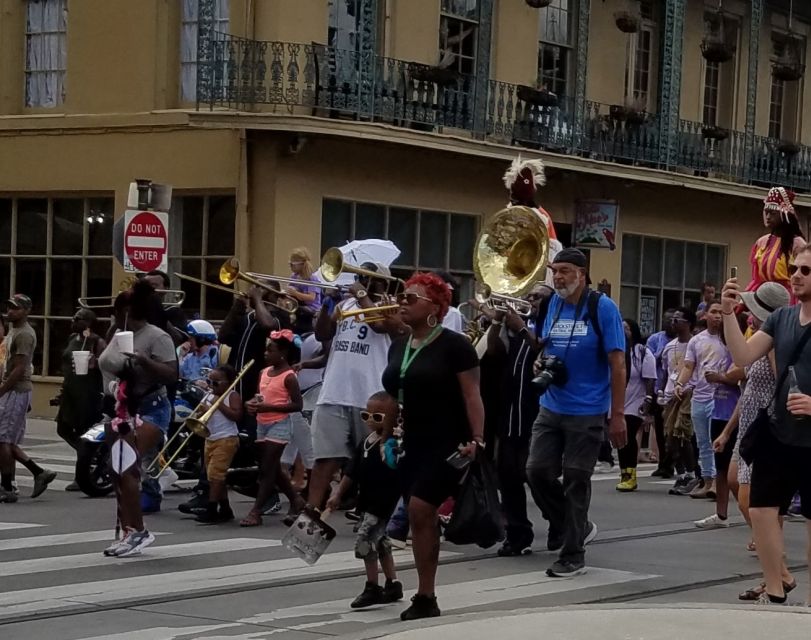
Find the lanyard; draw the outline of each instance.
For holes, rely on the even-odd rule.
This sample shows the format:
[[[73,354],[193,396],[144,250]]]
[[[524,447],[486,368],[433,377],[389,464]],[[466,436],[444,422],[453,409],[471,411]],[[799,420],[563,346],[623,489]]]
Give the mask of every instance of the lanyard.
[[[575,308],[574,317],[564,353],[561,360],[565,361],[567,355],[570,347],[577,321],[579,320],[584,306],[590,294],[590,290],[586,288],[580,298]],[[558,309],[555,317],[550,327],[550,338],[553,329],[559,320],[565,303],[565,299],[561,298],[561,303]]]
[[[402,407],[403,401],[403,385],[406,372],[423,348],[428,344],[433,341],[434,337],[442,330],[442,325],[436,326],[423,342],[412,352],[412,343],[413,337],[410,337],[406,345],[400,368],[400,383],[398,393],[398,402]]]

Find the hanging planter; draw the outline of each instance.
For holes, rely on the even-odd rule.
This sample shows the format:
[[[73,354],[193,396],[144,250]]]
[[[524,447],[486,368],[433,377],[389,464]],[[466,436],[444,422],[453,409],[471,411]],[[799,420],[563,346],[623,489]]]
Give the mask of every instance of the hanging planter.
[[[776,147],[777,151],[784,154],[788,156],[793,156],[799,153],[802,147],[798,143],[789,141],[782,141]]]
[[[641,125],[646,123],[648,119],[649,115],[645,110],[639,110],[631,109],[626,111],[625,119],[628,124]]]
[[[702,135],[704,139],[709,139],[719,141],[726,140],[729,136],[729,130],[716,126],[706,126],[702,128]]]
[[[773,76],[777,79],[787,81],[796,81],[803,77],[805,69],[805,65],[801,60],[800,54],[801,50],[799,41],[793,34],[789,34],[783,44],[783,51],[777,60],[773,63],[772,70]]]
[[[640,22],[639,16],[627,11],[621,11],[614,14],[615,23],[618,29],[624,33],[635,33],[639,30]]]
[[[434,83],[440,86],[450,86],[456,82],[458,78],[458,74],[455,70],[447,68],[435,67],[419,64],[415,64],[410,71],[412,78],[417,81],[423,81],[429,83]]]
[[[552,0],[525,0],[526,4],[531,7],[536,9],[548,7],[551,4]]]
[[[543,107],[554,107],[558,105],[558,99],[557,95],[546,90],[540,90],[524,85],[520,85],[517,89],[517,95],[520,100],[526,103]]]
[[[723,63],[729,61],[733,56],[735,52],[735,47],[727,43],[721,38],[705,38],[702,42],[701,46],[702,56],[709,62]]]

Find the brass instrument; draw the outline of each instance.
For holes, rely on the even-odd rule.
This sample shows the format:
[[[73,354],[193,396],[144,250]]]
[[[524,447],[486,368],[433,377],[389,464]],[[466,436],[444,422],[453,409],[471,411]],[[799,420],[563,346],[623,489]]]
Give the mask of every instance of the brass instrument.
[[[493,292],[489,285],[482,283],[476,283],[475,298],[480,304],[485,305],[497,311],[508,312],[513,312],[521,316],[529,316],[532,312],[532,307],[531,303],[520,298]]]
[[[465,329],[464,333],[474,347],[475,347],[485,334],[485,331],[481,328],[480,320],[483,314],[479,314],[472,319],[468,319],[463,312],[463,317],[465,320]],[[470,303],[464,302],[457,307],[460,313],[465,306],[470,306]]]
[[[499,211],[486,222],[478,236],[474,248],[474,270],[477,280],[487,286],[498,295],[510,297],[519,297],[529,292],[536,283],[544,280],[548,262],[550,238],[546,225],[539,215],[529,207],[521,206],[513,206]]]
[[[298,301],[287,293],[268,284],[253,276],[241,270],[240,262],[236,257],[232,257],[224,262],[219,271],[219,276],[220,282],[224,285],[233,285],[237,280],[241,280],[270,292],[278,296],[285,298],[285,304],[276,304],[282,309],[292,314],[298,309]]]
[[[161,464],[160,463],[171,444],[180,434],[184,428],[192,434],[206,439],[210,434],[207,424],[221,405],[228,397],[253,364],[255,360],[250,360],[241,370],[226,391],[198,418],[194,416],[204,403],[205,399],[194,409],[191,416],[186,419],[178,430],[167,442],[146,470],[146,474],[155,479],[159,478],[179,455],[191,440],[190,436],[183,442],[171,456]],[[150,475],[157,465],[161,465],[156,475]]]
[[[118,294],[114,296],[106,296],[82,297],[78,298],[78,306],[84,309],[112,309],[116,298]],[[155,293],[162,295],[162,306],[166,309],[181,307],[185,299],[185,292],[181,290],[155,290]],[[130,287],[124,287],[118,292],[120,293]]]
[[[399,278],[354,266],[346,263],[342,252],[336,247],[332,247],[325,252],[320,267],[322,278],[328,282],[334,282],[343,273],[350,273],[360,276],[379,279],[389,281],[395,290],[391,292],[392,296],[405,289],[405,282]]]
[[[399,310],[400,306],[396,304],[392,305],[375,306],[366,308],[361,308],[348,311],[339,309],[338,314],[339,321],[360,316],[363,316],[361,321],[369,324],[382,321],[386,319],[386,314],[392,311]]]
[[[254,272],[245,272],[245,275],[258,280],[266,280],[278,283],[287,286],[300,286],[315,287],[327,290],[342,290],[347,288],[339,285],[328,284],[310,280],[305,280],[286,277],[282,277],[270,274],[265,274]]]

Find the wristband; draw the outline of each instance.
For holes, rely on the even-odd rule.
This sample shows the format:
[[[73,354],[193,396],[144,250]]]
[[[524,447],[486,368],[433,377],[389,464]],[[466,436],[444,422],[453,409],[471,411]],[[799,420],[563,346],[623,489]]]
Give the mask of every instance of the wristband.
[[[722,311],[722,315],[734,315],[734,311],[726,312]]]

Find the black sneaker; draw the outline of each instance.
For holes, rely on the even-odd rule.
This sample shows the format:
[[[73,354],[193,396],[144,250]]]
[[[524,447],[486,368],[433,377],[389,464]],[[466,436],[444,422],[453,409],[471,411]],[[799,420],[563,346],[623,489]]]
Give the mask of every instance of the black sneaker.
[[[512,542],[508,540],[503,543],[503,545],[497,550],[497,555],[501,557],[506,557],[527,555],[532,553],[531,542],[525,544],[520,542]]]
[[[681,490],[692,478],[686,476],[682,476],[677,478],[673,486],[669,491],[668,490],[669,495],[681,495],[680,492]]]
[[[546,574],[550,577],[561,577],[561,578],[578,576],[586,572],[585,564],[582,562],[577,562],[562,560],[558,560],[546,570]]]
[[[593,521],[588,521],[587,528],[584,540],[584,546],[589,544],[596,538],[598,531],[597,525]]]
[[[208,498],[207,494],[200,493],[196,493],[196,495],[186,502],[179,505],[178,510],[183,514],[199,516],[206,513],[208,505]]]
[[[442,614],[438,606],[436,596],[432,595],[415,594],[411,600],[412,604],[405,610],[401,613],[400,618],[402,621],[406,621],[432,617],[437,617]]]
[[[34,477],[34,485],[31,497],[35,498],[41,495],[52,481],[56,479],[57,475],[55,471],[44,469]]]
[[[219,522],[226,522],[234,520],[235,516],[230,506],[226,508],[221,507],[217,515]]]
[[[364,591],[351,602],[350,607],[356,609],[384,603],[384,589],[378,585],[367,582],[366,583]]]
[[[362,518],[362,513],[358,511],[356,506],[356,508],[346,511],[345,514],[346,519],[355,522],[359,522]]]
[[[401,582],[395,580],[391,581],[387,580],[383,590],[383,603],[389,603],[399,601],[403,599],[403,588]]]

